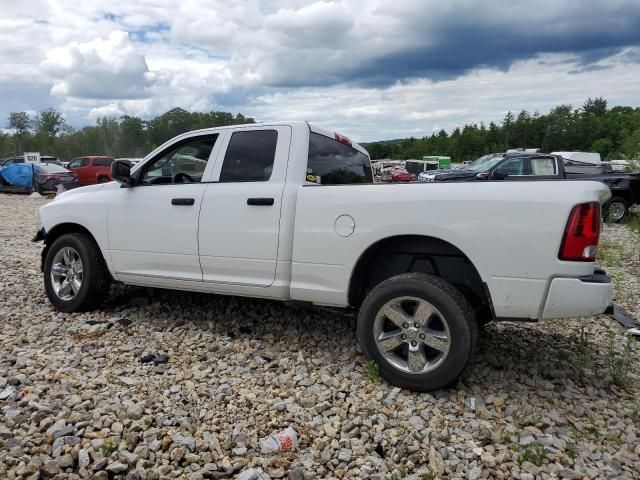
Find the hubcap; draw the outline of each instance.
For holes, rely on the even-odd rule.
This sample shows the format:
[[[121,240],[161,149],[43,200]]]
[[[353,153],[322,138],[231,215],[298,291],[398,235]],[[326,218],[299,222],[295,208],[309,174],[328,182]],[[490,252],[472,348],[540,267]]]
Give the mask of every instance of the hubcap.
[[[51,281],[53,290],[59,299],[66,301],[72,300],[78,293],[81,287],[83,279],[83,267],[81,259],[77,251],[71,247],[63,247],[54,256],[51,269]]]
[[[451,343],[449,328],[445,318],[432,304],[425,300],[415,297],[398,297],[386,303],[379,311],[374,322],[374,335],[376,346],[385,359],[396,368],[404,372],[414,374],[422,374],[433,370],[440,366],[445,359],[450,349]]]
[[[608,211],[610,218],[611,218],[615,220],[619,220],[624,216],[625,208],[623,204],[621,203],[612,203],[609,207],[609,213]]]

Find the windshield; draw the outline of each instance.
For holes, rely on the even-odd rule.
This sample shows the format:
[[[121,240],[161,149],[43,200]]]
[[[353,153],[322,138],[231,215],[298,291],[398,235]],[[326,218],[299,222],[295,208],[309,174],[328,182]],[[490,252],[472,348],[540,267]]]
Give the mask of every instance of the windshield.
[[[49,164],[43,163],[45,164],[40,164],[35,167],[41,171],[48,173],[66,173],[69,171],[63,167],[53,164]]]
[[[503,156],[498,154],[490,154],[481,157],[477,159],[465,168],[475,172],[480,172],[485,171],[490,169],[494,166],[501,160],[502,160]]]

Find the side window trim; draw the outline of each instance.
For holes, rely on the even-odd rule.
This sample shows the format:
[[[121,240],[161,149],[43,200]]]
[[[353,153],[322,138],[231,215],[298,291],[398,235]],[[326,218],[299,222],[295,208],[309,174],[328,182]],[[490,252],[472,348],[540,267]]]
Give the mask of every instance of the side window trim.
[[[221,137],[220,132],[212,132],[210,133],[193,135],[182,138],[168,145],[152,157],[145,161],[135,173],[135,184],[138,186],[152,186],[143,184],[142,180],[151,165],[157,160],[172,151],[195,140],[210,138],[215,138],[215,142],[211,151],[200,182],[195,183],[198,184],[207,183],[206,179],[208,176],[208,172],[214,167],[210,164],[220,143]],[[159,184],[153,186],[159,186],[163,184]],[[165,184],[163,185],[172,185],[170,184]]]

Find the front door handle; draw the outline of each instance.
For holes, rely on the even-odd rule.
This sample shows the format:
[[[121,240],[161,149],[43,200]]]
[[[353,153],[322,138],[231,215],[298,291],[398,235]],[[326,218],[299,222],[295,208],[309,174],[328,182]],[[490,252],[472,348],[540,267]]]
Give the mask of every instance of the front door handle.
[[[196,199],[192,198],[174,198],[170,201],[172,205],[183,206],[190,206],[194,205]]]
[[[270,206],[274,205],[274,198],[248,198],[247,200],[247,204],[249,205],[260,206]]]

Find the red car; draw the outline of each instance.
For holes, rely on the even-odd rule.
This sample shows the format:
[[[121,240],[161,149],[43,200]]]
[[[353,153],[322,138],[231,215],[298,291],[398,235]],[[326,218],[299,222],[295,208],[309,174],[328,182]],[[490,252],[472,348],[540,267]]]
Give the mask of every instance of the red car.
[[[415,180],[415,174],[407,172],[408,171],[398,170],[398,171],[393,172],[391,181],[395,183],[404,182],[410,182]]]
[[[108,156],[85,156],[76,158],[69,162],[66,168],[73,171],[76,175],[81,186],[91,185],[99,183],[105,183],[112,180],[110,175],[113,158]]]

